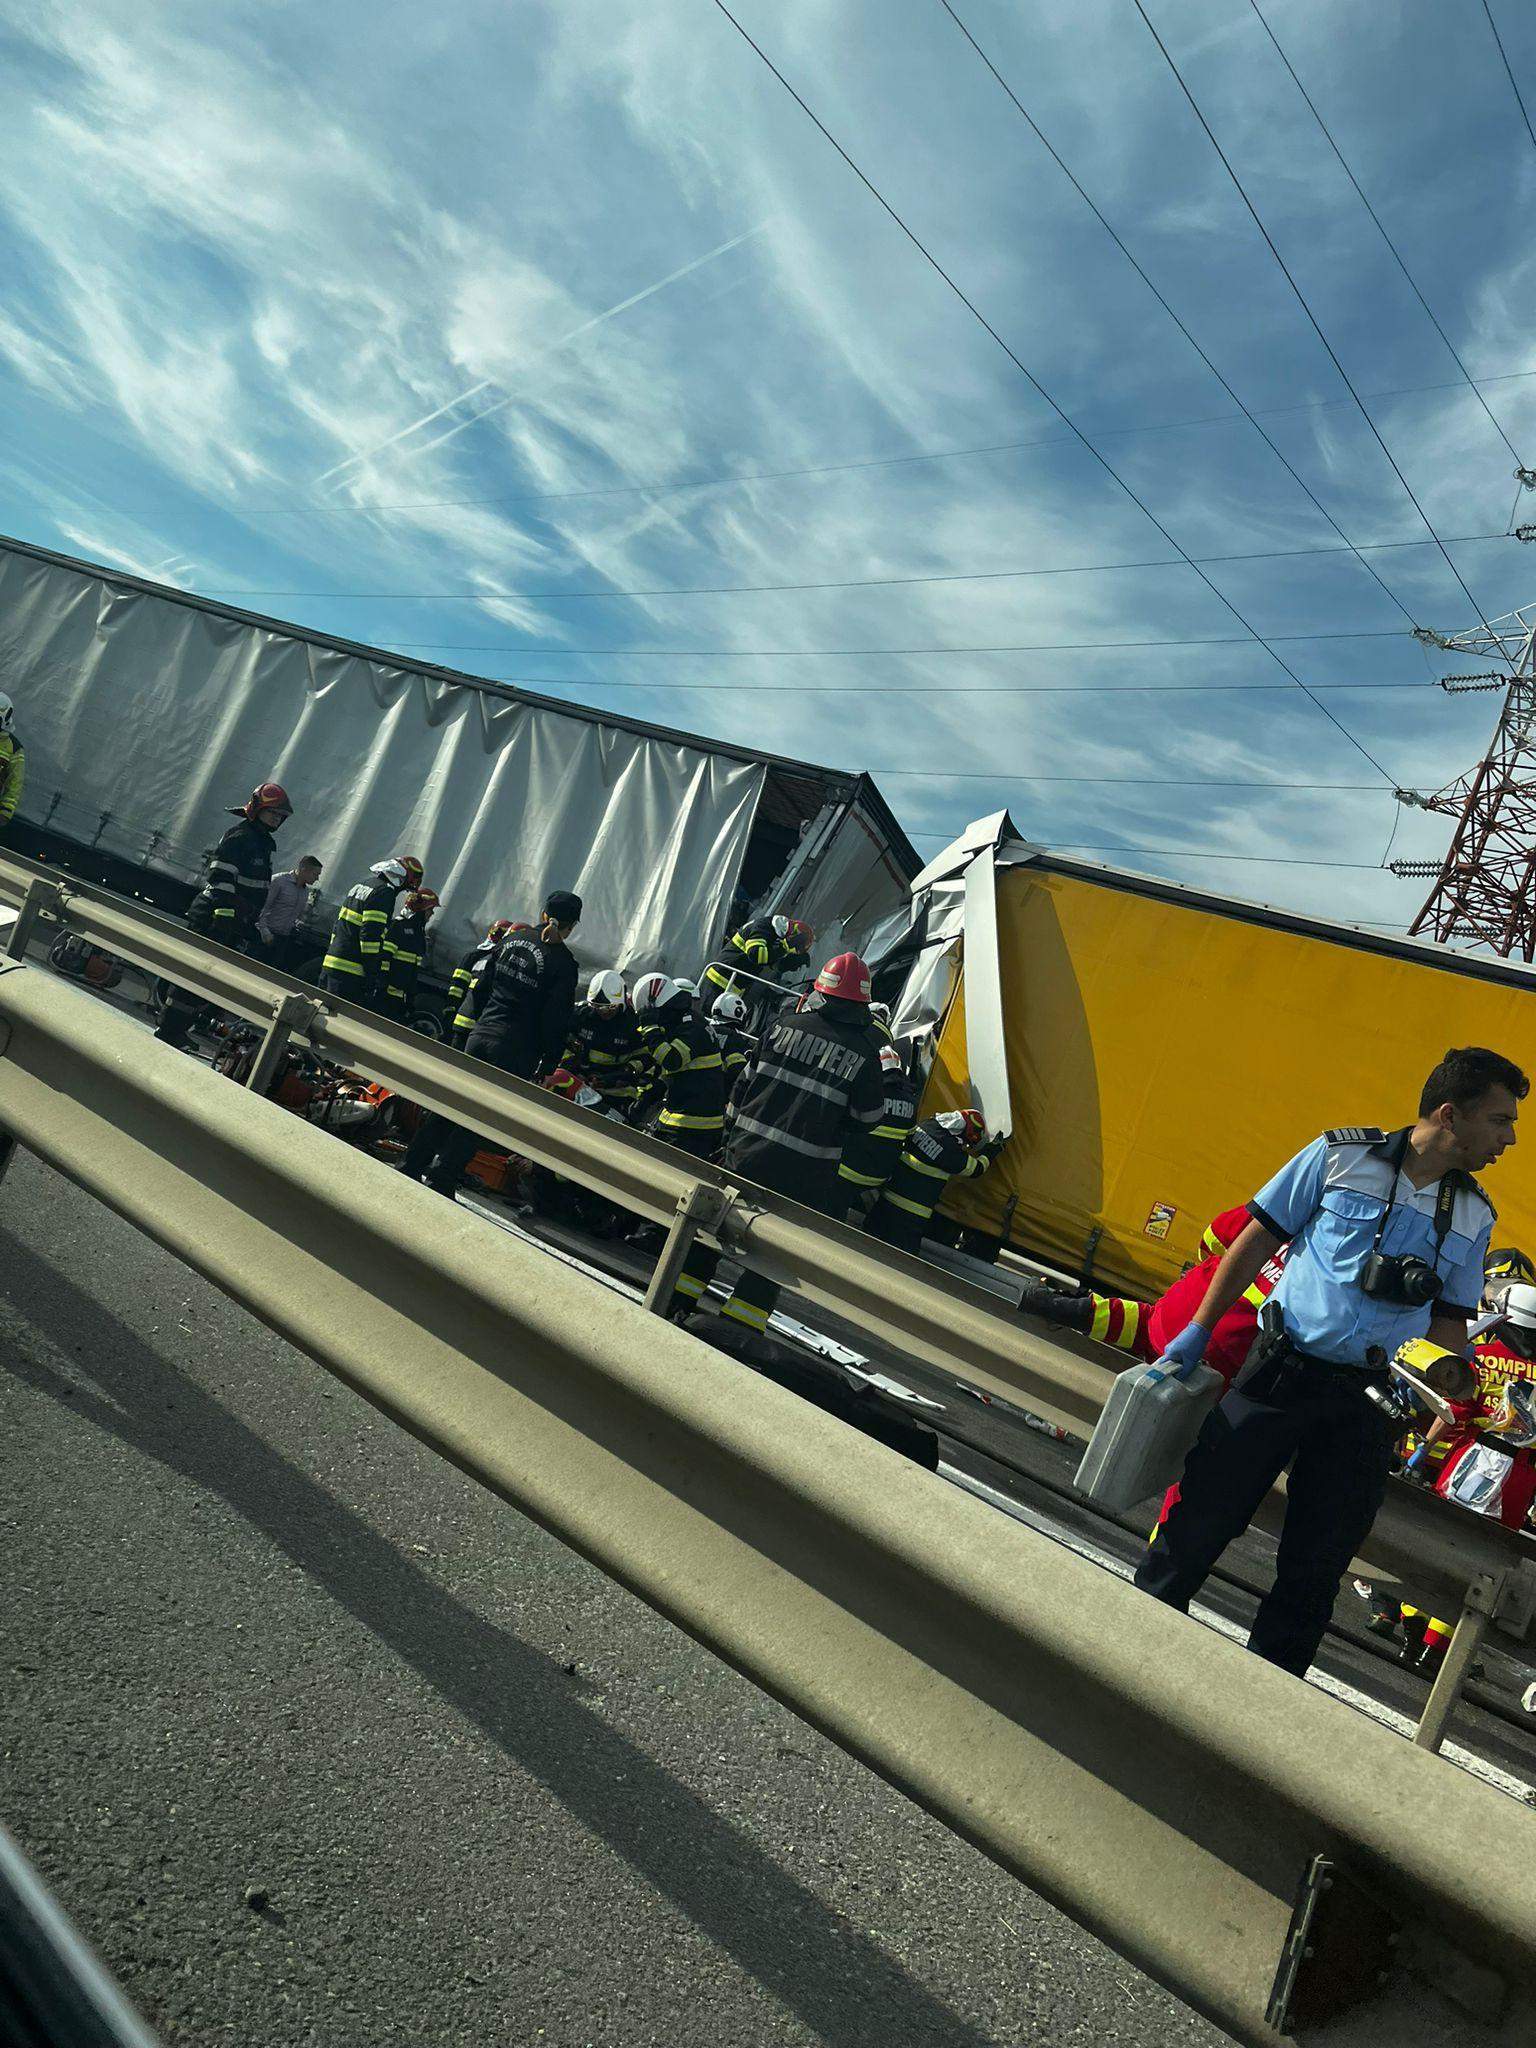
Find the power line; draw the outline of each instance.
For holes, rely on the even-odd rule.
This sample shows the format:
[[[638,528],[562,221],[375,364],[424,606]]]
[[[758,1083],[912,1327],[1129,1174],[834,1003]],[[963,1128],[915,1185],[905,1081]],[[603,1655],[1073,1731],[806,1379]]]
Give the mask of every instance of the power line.
[[[1418,622],[1377,570],[1354,545],[1339,523],[1247,406],[1243,400],[1046,135],[990,56],[984,51],[949,0],[940,0],[941,6],[1090,211],[1204,365],[1221,386],[1280,464],[1411,625]]]
[[[1065,411],[863,171],[725,5],[725,0],[715,0],[715,5],[797,104],[932,268],[1102,468],[1168,543],[1186,560],[1221,603],[1272,658],[1387,783],[1393,781],[1384,768],[1319,699],[1312,697],[1302,680],[1238,610],[1203,569],[1194,564],[1180,544],[1108,460]]]
[[[636,483],[545,492],[494,493],[416,501],[372,503],[352,500],[321,503],[297,499],[285,504],[260,504],[244,508],[238,516],[363,514],[482,505],[515,505],[712,489],[922,463],[930,463],[1073,444],[1075,436],[1067,433],[1014,441],[753,472],[732,472],[706,478],[653,480]],[[1283,406],[1235,410],[1179,420],[1120,427],[1099,427],[1094,430],[1100,439],[1175,432],[1254,419],[1274,418],[1350,405],[1348,397],[1300,402]],[[1461,388],[1461,379],[1372,391],[1365,395],[1374,401]],[[1536,378],[1536,369],[1482,375],[1473,385]]]
[[[1006,771],[962,771],[929,768],[913,769],[874,764],[862,771],[874,776],[939,781],[1021,782],[1033,784],[1059,784],[1169,788],[1211,788],[1253,790],[1380,792],[1380,783],[1338,783],[1261,780],[1228,780],[1217,778],[1176,778],[1165,776],[1132,777],[1017,773]]]
[[[930,685],[859,684],[689,683],[589,677],[494,677],[514,688],[593,689],[631,689],[647,692],[825,695],[866,694],[888,696],[910,694],[927,698],[977,694],[1086,694],[1107,695],[1169,693],[1208,694],[1261,693],[1290,695],[1291,687],[1287,682],[1198,684],[1161,682],[1122,684],[954,684],[937,691]],[[1419,682],[1365,681],[1311,686],[1325,691],[1381,690],[1426,692],[1436,685]]]
[[[1468,372],[1459,354],[1409,269],[1311,97],[1302,83],[1290,59],[1256,0],[1250,0],[1250,5],[1320,130],[1402,274],[1459,370],[1517,465],[1521,462],[1519,453]]]
[[[594,655],[631,658],[808,659],[1032,653],[1037,652],[1136,650],[1158,647],[1254,646],[1251,635],[1229,635],[1060,643],[1033,643],[813,649],[668,648],[609,646],[586,648],[545,644],[409,642],[395,640],[393,651],[428,649],[585,658]],[[1405,638],[1400,628],[1318,633],[1272,634],[1269,639],[1285,643]]]
[[[1131,1],[1206,135],[1319,340],[1402,487],[1474,611],[1487,630],[1492,630],[1469,588],[1368,411],[1242,183],[1193,94],[1140,0]]]
[[[1483,0],[1484,10],[1497,48],[1533,147],[1536,147],[1536,130],[1517,82],[1491,9],[1490,0]]]
[[[1194,559],[1182,550],[1177,556],[1095,564],[1033,567],[981,572],[937,572],[913,575],[753,584],[645,587],[630,589],[563,591],[335,591],[217,588],[192,593],[206,596],[404,601],[464,601],[482,603],[512,600],[547,603],[705,595],[770,594],[913,586],[982,581],[1022,580],[1183,567],[1211,566],[1418,548],[1440,544],[1438,538],[1363,544],[1323,545],[1279,550],[1245,551]],[[1457,543],[1511,540],[1513,536],[1504,532],[1450,537]],[[1250,627],[1251,638],[1267,645]]]

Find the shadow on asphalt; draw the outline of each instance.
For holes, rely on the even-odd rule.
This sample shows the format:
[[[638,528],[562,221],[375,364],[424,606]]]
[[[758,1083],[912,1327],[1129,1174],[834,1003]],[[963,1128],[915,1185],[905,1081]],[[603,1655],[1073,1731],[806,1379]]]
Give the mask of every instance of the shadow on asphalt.
[[[141,1453],[222,1497],[560,1801],[833,2048],[866,2048],[869,2041],[942,2040],[952,2048],[987,2048],[984,2037],[647,1755],[594,1716],[554,1661],[473,1613],[141,1340],[104,1306],[6,1232],[3,1264],[10,1296],[44,1334],[93,1378],[105,1400],[33,1361],[12,1356],[6,1370]],[[167,1391],[175,1395],[174,1438],[165,1429]]]

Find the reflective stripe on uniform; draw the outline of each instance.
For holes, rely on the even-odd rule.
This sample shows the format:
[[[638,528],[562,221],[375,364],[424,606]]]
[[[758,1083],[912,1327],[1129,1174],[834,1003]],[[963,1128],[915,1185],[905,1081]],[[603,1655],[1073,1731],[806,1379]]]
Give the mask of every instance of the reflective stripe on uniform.
[[[363,978],[365,971],[363,966],[358,962],[328,953],[323,959],[322,970],[326,972],[339,972],[353,974]],[[233,913],[216,913],[215,915],[232,915]]]
[[[694,1116],[664,1109],[658,1119],[658,1125],[665,1128],[704,1131],[718,1131],[724,1128],[724,1113],[712,1116]]]
[[[926,1164],[909,1152],[903,1152],[901,1163],[916,1172],[946,1182],[953,1176],[944,1168]]]
[[[904,1211],[925,1220],[931,1218],[934,1212],[933,1205],[922,1205],[892,1192],[888,1187],[882,1196],[883,1200]]]
[[[684,1271],[679,1273],[675,1283],[675,1291],[693,1299],[701,1299],[706,1290],[704,1282],[693,1274]]]
[[[844,1162],[839,1165],[838,1177],[860,1187],[877,1188],[885,1184],[885,1176],[865,1174],[855,1171]]]
[[[779,1081],[807,1093],[811,1093],[841,1106],[847,1101],[847,1092],[778,1064],[760,1059],[757,1068],[758,1077]]]
[[[841,1144],[825,1145],[812,1143],[784,1130],[766,1125],[747,1115],[737,1114],[733,1129],[811,1158],[838,1160],[841,1156]]]
[[[753,1304],[738,1302],[734,1296],[723,1305],[721,1315],[741,1324],[759,1333],[766,1333],[770,1312]]]

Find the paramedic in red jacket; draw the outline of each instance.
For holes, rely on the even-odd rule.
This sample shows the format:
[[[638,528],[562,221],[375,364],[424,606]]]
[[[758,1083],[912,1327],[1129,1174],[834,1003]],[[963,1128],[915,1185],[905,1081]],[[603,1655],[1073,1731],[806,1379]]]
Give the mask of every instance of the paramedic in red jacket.
[[[1062,1294],[1040,1281],[1027,1284],[1020,1303],[1021,1311],[1096,1339],[1148,1363],[1161,1355],[1165,1342],[1184,1328],[1204,1297],[1204,1291],[1227,1249],[1250,1220],[1247,1209],[1241,1205],[1220,1214],[1208,1226],[1201,1241],[1202,1258],[1150,1305],[1132,1297],[1107,1296],[1089,1292]],[[1251,1286],[1215,1327],[1203,1361],[1220,1372],[1228,1387],[1245,1360],[1257,1329],[1258,1312],[1280,1277],[1285,1257],[1284,1247],[1267,1261]]]

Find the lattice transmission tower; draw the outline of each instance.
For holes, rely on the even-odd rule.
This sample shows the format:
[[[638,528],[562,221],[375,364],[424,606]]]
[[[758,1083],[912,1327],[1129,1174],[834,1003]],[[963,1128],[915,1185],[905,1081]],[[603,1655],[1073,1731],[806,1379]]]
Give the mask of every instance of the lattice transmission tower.
[[[1390,863],[1391,871],[1405,877],[1434,877],[1429,894],[1409,929],[1410,936],[1428,933],[1440,942],[1468,941],[1529,962],[1536,956],[1536,609],[1535,605],[1451,637],[1417,628],[1419,639],[1448,651],[1492,657],[1502,665],[1488,671],[1442,678],[1441,687],[1452,694],[1480,691],[1503,693],[1500,714],[1488,753],[1473,769],[1431,795],[1400,789],[1399,801],[1455,819],[1451,842],[1442,863],[1402,860]]]

